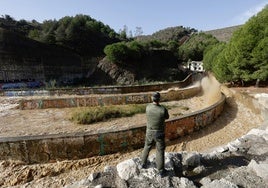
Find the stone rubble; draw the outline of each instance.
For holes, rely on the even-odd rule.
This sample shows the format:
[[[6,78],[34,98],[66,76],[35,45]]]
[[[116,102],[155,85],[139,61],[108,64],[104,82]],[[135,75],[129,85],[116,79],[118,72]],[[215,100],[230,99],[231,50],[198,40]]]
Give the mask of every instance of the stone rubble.
[[[233,141],[224,146],[212,149],[213,151],[205,153],[191,152],[165,153],[165,167],[167,171],[166,175],[162,178],[158,173],[155,162],[155,154],[151,155],[148,160],[148,164],[146,169],[141,168],[141,162],[139,157],[127,160],[120,163],[115,167],[106,167],[105,171],[91,176],[84,180],[76,182],[70,185],[66,185],[65,188],[86,187],[118,187],[122,188],[133,187],[145,188],[152,187],[157,187],[192,188],[196,187],[209,188],[213,188],[217,187],[224,188],[253,187],[263,188],[268,187],[268,121],[265,121],[259,128],[253,129],[240,138]]]
[[[189,188],[195,187],[208,188],[216,188],[214,187],[225,188],[254,187],[263,188],[268,187],[268,128],[267,103],[268,99],[266,95],[257,95],[256,97],[263,106],[262,111],[264,121],[260,127],[251,130],[245,135],[231,142],[226,145],[214,148],[205,153],[191,152],[165,153],[165,167],[167,172],[163,178],[158,173],[155,162],[155,155],[151,155],[148,160],[148,164],[146,169],[141,168],[141,164],[140,158],[134,158],[121,162],[115,167],[106,167],[105,171],[100,173],[89,181],[79,181],[64,187],[71,188],[83,186],[86,187],[118,187],[122,188],[133,187],[145,188],[150,187],[160,187]]]

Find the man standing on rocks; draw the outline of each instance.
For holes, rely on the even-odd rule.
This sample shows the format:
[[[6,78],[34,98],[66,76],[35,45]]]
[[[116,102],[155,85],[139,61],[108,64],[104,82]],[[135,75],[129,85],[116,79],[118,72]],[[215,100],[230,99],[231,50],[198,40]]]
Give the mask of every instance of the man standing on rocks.
[[[147,125],[146,135],[144,148],[141,156],[142,168],[145,168],[146,166],[147,159],[150,151],[154,143],[156,144],[156,163],[157,169],[158,169],[161,176],[164,175],[165,171],[164,164],[165,142],[165,119],[169,119],[169,114],[167,109],[163,106],[159,104],[160,100],[160,92],[156,92],[152,95],[152,99],[153,103],[147,105],[146,109]]]

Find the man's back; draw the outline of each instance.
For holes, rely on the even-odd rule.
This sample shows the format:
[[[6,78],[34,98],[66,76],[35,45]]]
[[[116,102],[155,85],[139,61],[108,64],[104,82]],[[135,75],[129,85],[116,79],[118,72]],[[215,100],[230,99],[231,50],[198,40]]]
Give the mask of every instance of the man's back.
[[[147,124],[147,129],[152,130],[164,130],[165,123],[164,125],[165,119],[169,119],[169,115],[167,109],[161,105],[157,104],[148,104],[146,108]]]

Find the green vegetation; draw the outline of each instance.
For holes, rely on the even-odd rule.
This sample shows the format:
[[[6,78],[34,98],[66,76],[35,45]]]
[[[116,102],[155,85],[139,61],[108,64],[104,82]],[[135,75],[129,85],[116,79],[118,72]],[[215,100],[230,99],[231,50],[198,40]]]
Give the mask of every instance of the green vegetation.
[[[133,63],[137,63],[143,59],[146,57],[144,56],[149,56],[151,52],[155,49],[162,50],[160,49],[165,49],[165,44],[155,40],[147,42],[140,42],[133,40],[135,41],[127,42],[121,42],[108,45],[104,48],[104,53],[105,53],[108,60],[115,63],[120,64],[129,64],[129,62]]]
[[[104,51],[109,61],[120,63],[121,63],[125,62],[130,55],[130,50],[127,46],[126,44],[121,42],[122,43],[117,43],[109,45],[107,45],[104,49]]]
[[[159,41],[163,43],[167,43],[171,41],[179,42],[184,36],[189,36],[193,33],[196,33],[197,31],[196,29],[192,28],[186,28],[182,26],[179,26],[175,27],[169,27],[165,29],[160,30],[156,32],[151,35],[143,36],[139,36],[135,39],[141,42],[145,42],[154,41],[154,40]]]
[[[177,58],[173,63],[167,63],[165,57],[166,56],[158,56],[159,60],[166,63],[162,67],[177,67],[178,63],[186,62],[190,59],[200,61],[203,59],[203,54],[206,49],[213,45],[217,44],[219,42],[214,36],[203,33],[198,33],[191,36],[189,40],[180,46],[180,41],[168,40],[167,42],[163,42],[159,40],[149,40],[144,42],[137,40],[129,42],[125,42],[115,43],[108,45],[104,48],[104,52],[108,60],[115,63],[120,64],[125,64],[127,65],[132,64],[135,62],[142,62],[142,64],[147,63],[142,61],[156,52],[166,51],[170,52],[170,56]]]
[[[179,47],[179,51],[180,59],[182,59],[182,61],[187,62],[189,59],[197,61],[202,61],[203,59],[203,54],[205,50],[211,46],[216,44],[219,42],[216,38],[209,34],[201,33],[195,33],[190,37],[188,41],[183,44],[183,45]]]
[[[141,36],[142,30],[141,28],[137,28],[137,33],[136,37],[127,37],[127,25],[119,34],[109,27],[109,26],[97,21],[89,16],[80,14],[73,17],[69,16],[66,16],[58,20],[45,20],[42,24],[34,20],[30,21],[21,20],[19,21],[14,20],[11,16],[7,15],[0,17],[0,27],[13,31],[40,42],[52,45],[58,45],[72,50],[81,56],[84,62],[90,59],[107,55],[108,59],[113,62],[127,65],[132,64],[134,65],[147,63],[144,61],[149,61],[149,64],[157,58],[153,56],[162,57],[155,52],[158,50],[160,55],[164,51],[169,51],[178,59],[174,61],[172,67],[176,67],[182,60],[186,61],[190,58],[193,60],[198,60],[202,55],[204,48],[209,42],[204,42],[205,38],[205,34],[202,33],[203,39],[192,40],[190,44],[188,44],[184,47],[179,48],[185,41],[185,37],[190,37],[192,34],[197,32],[197,30],[192,28],[186,28],[182,26],[174,27],[170,27],[156,32],[148,36]],[[170,66],[170,62],[166,64],[166,57],[157,61],[163,61],[162,67]],[[188,51],[184,48],[188,47],[197,46],[198,50],[192,50]]]
[[[225,44],[220,44],[216,45],[211,49],[206,51],[204,59],[204,65],[207,70],[211,71],[215,74],[216,78],[222,82],[238,82],[244,84],[245,82],[249,83],[255,81],[255,82],[268,80],[268,5],[263,10],[256,15],[251,18],[239,29],[235,31],[229,43]]]
[[[89,16],[85,15],[77,15],[73,17],[68,16],[64,17],[59,20],[47,20],[42,23],[39,23],[34,20],[30,22],[23,20],[17,21],[12,18],[6,14],[4,18],[0,18],[0,27],[19,33],[30,38],[47,44],[58,45],[62,46],[66,48],[71,49],[83,57],[95,57],[103,55],[103,48],[108,44],[120,41],[119,35],[112,29],[107,25],[105,25],[101,22],[97,21]]]
[[[97,56],[103,54],[103,48],[108,44],[119,41],[119,35],[113,30],[109,26],[105,25],[101,22],[97,21],[89,16],[83,15],[76,15],[75,17],[71,17],[67,16],[62,18],[58,21],[54,20],[49,20],[42,23],[40,30],[36,29],[29,32],[29,36],[39,41],[51,44],[55,44],[63,46],[71,49],[75,51],[79,54],[83,56]]]
[[[134,115],[136,114],[140,114],[145,113],[147,104],[133,104],[129,105],[114,105],[106,106],[88,107],[78,108],[74,109],[72,113],[71,114],[70,120],[79,124],[89,124],[97,122],[106,121],[113,118],[129,117]],[[162,104],[165,108],[170,109],[179,107],[181,110],[185,111],[189,110],[189,107],[184,106],[172,105]],[[179,116],[177,115],[182,115],[182,113],[178,114],[175,115]]]
[[[195,29],[181,26],[175,27],[170,27],[156,32],[151,35],[146,36],[142,36],[142,29],[138,27],[134,38],[132,35],[128,36],[127,25],[119,34],[108,26],[86,15],[77,15],[73,17],[68,16],[64,17],[59,20],[47,20],[40,24],[36,20],[28,21],[23,20],[17,21],[7,15],[0,17],[0,27],[12,32],[16,33],[16,40],[9,41],[8,34],[3,32],[2,43],[8,45],[13,45],[14,41],[19,41],[21,35],[38,41],[46,44],[46,48],[58,49],[55,46],[60,46],[71,52],[76,52],[72,55],[77,56],[87,69],[94,69],[98,61],[102,60],[111,62],[117,64],[119,72],[113,73],[120,76],[124,72],[129,72],[133,75],[135,82],[144,81],[167,81],[180,80],[185,77],[184,73],[178,71],[177,66],[190,60],[199,61],[203,60],[205,69],[214,73],[217,79],[222,82],[250,83],[268,80],[268,7],[266,6],[261,12],[249,19],[247,23],[241,26],[227,28],[233,34],[229,42],[220,42],[214,37],[208,33],[214,32],[199,32]],[[29,46],[22,49],[15,49],[14,52],[28,55],[32,51]],[[36,43],[34,48],[36,52],[33,54],[38,54],[38,43]],[[26,47],[29,40],[23,38]],[[112,79],[118,79],[113,75]],[[102,76],[96,75],[98,79]],[[67,62],[74,62],[73,59]]]
[[[68,16],[64,17],[59,20],[47,20],[42,23],[34,21],[27,21],[23,20],[17,21],[7,15],[0,18],[0,26],[6,30],[14,32],[24,36],[38,41],[45,44],[48,48],[53,47],[60,46],[69,51],[74,52],[81,61],[84,71],[90,72],[90,69],[95,69],[97,64],[100,60],[109,61],[118,65],[118,69],[111,71],[107,74],[107,79],[114,79],[117,81],[117,76],[123,77],[124,72],[130,72],[134,77],[135,82],[140,80],[157,81],[171,81],[184,79],[186,75],[182,71],[178,71],[177,66],[182,62],[179,58],[179,47],[182,43],[184,37],[189,36],[197,30],[191,28],[175,27],[164,29],[155,33],[149,37],[141,36],[142,28],[137,28],[136,37],[128,37],[127,32],[127,26],[118,34],[108,26],[86,15],[77,15],[73,17]],[[89,78],[83,82],[83,79],[78,83],[86,83],[95,84],[95,80],[103,77],[102,70],[97,70],[94,79]],[[35,48],[37,52],[40,48]],[[109,74],[114,72],[114,76]],[[106,54],[107,58],[103,58]],[[161,66],[161,71],[158,70]],[[5,39],[5,44],[7,39]]]
[[[86,108],[79,108],[74,111],[70,119],[75,122],[79,124],[88,124],[96,122],[103,121],[113,118],[127,117],[132,116],[138,113],[145,113],[146,105],[144,104],[135,104],[131,105],[122,105],[106,106],[102,106]]]

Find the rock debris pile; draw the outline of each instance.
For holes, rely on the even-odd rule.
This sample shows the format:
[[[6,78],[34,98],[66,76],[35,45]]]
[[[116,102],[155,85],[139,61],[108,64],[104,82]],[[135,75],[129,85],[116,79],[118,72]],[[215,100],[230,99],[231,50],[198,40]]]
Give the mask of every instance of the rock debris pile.
[[[159,176],[155,163],[155,155],[151,155],[148,160],[148,165],[144,170],[140,165],[140,160],[138,157],[123,161],[115,166],[109,166],[105,167],[103,172],[94,173],[85,179],[74,183],[70,185],[66,185],[65,188],[84,187],[118,187],[122,188],[133,187],[145,188],[152,187],[176,187],[181,188],[185,187],[189,188],[200,187],[206,188],[225,187],[231,187],[235,188],[242,187],[268,187],[268,121],[265,121],[259,128],[253,129],[245,135],[240,138],[233,141],[224,146],[219,147],[205,153],[191,152],[165,153],[165,167],[167,171],[164,176]]]

